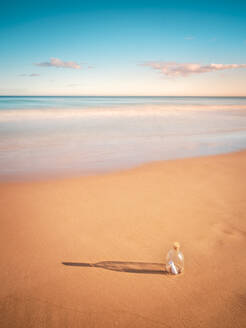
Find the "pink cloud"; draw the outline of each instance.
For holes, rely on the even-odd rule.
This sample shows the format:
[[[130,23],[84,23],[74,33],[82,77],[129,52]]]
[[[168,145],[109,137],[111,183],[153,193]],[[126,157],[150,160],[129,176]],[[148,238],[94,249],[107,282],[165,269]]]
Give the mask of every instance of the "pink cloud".
[[[50,58],[50,61],[48,62],[35,63],[34,65],[44,67],[51,67],[62,68],[79,69],[81,68],[81,66],[75,62],[71,61],[65,62],[57,58]]]
[[[193,74],[212,72],[231,69],[242,68],[246,68],[246,64],[216,64],[202,65],[195,63],[180,63],[174,62],[148,61],[150,62],[146,62],[141,66],[147,66],[159,71],[160,73],[169,77],[178,77],[182,76],[184,77]]]

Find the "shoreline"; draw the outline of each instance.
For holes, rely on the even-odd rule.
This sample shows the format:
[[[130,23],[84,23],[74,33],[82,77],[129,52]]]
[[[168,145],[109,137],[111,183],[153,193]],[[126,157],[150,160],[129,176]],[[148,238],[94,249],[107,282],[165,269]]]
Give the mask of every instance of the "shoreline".
[[[13,176],[10,178],[2,178],[0,175],[0,184],[17,183],[47,182],[49,181],[70,180],[96,177],[105,176],[113,174],[119,174],[133,170],[137,170],[143,167],[151,165],[155,165],[167,162],[172,162],[198,159],[200,158],[228,156],[235,154],[245,153],[246,149],[242,149],[240,150],[236,150],[232,152],[219,153],[215,154],[184,157],[169,159],[149,161],[143,162],[139,164],[128,166],[121,167],[117,168],[109,168],[104,170],[86,171],[88,172],[79,171],[72,173],[67,174],[63,173],[54,174],[54,173],[49,174],[45,173],[39,174]]]

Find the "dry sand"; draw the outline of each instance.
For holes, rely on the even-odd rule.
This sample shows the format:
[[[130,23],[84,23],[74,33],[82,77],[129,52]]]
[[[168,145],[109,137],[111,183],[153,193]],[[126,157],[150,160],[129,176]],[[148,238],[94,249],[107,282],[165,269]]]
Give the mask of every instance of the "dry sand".
[[[246,327],[246,151],[227,155],[151,163],[132,170],[96,176],[34,182],[0,183],[1,230],[0,234],[1,250],[0,327],[70,327],[142,327],[189,327]],[[175,240],[180,241],[185,258],[185,273],[178,276],[172,276],[162,273],[166,253]],[[61,262],[73,262],[75,265],[65,265]]]

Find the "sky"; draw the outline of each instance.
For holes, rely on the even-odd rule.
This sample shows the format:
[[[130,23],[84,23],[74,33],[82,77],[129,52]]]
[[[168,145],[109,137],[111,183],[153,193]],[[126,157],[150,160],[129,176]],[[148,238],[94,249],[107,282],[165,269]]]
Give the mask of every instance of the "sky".
[[[160,1],[133,1],[124,0],[104,1],[60,0],[24,1],[11,0],[2,2],[0,13],[0,95],[133,95],[146,96],[150,95],[171,96],[246,96],[246,1],[231,0],[215,1],[186,0]]]

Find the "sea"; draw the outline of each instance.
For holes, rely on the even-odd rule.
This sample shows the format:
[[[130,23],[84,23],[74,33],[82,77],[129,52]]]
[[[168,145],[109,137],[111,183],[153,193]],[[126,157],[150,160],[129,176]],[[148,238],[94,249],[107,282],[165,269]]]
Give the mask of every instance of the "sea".
[[[147,162],[220,154],[238,151],[246,149],[246,97],[125,97],[117,96],[113,97],[105,96],[58,96],[0,96],[0,180],[38,179],[52,177],[82,175],[102,173],[134,167]]]

